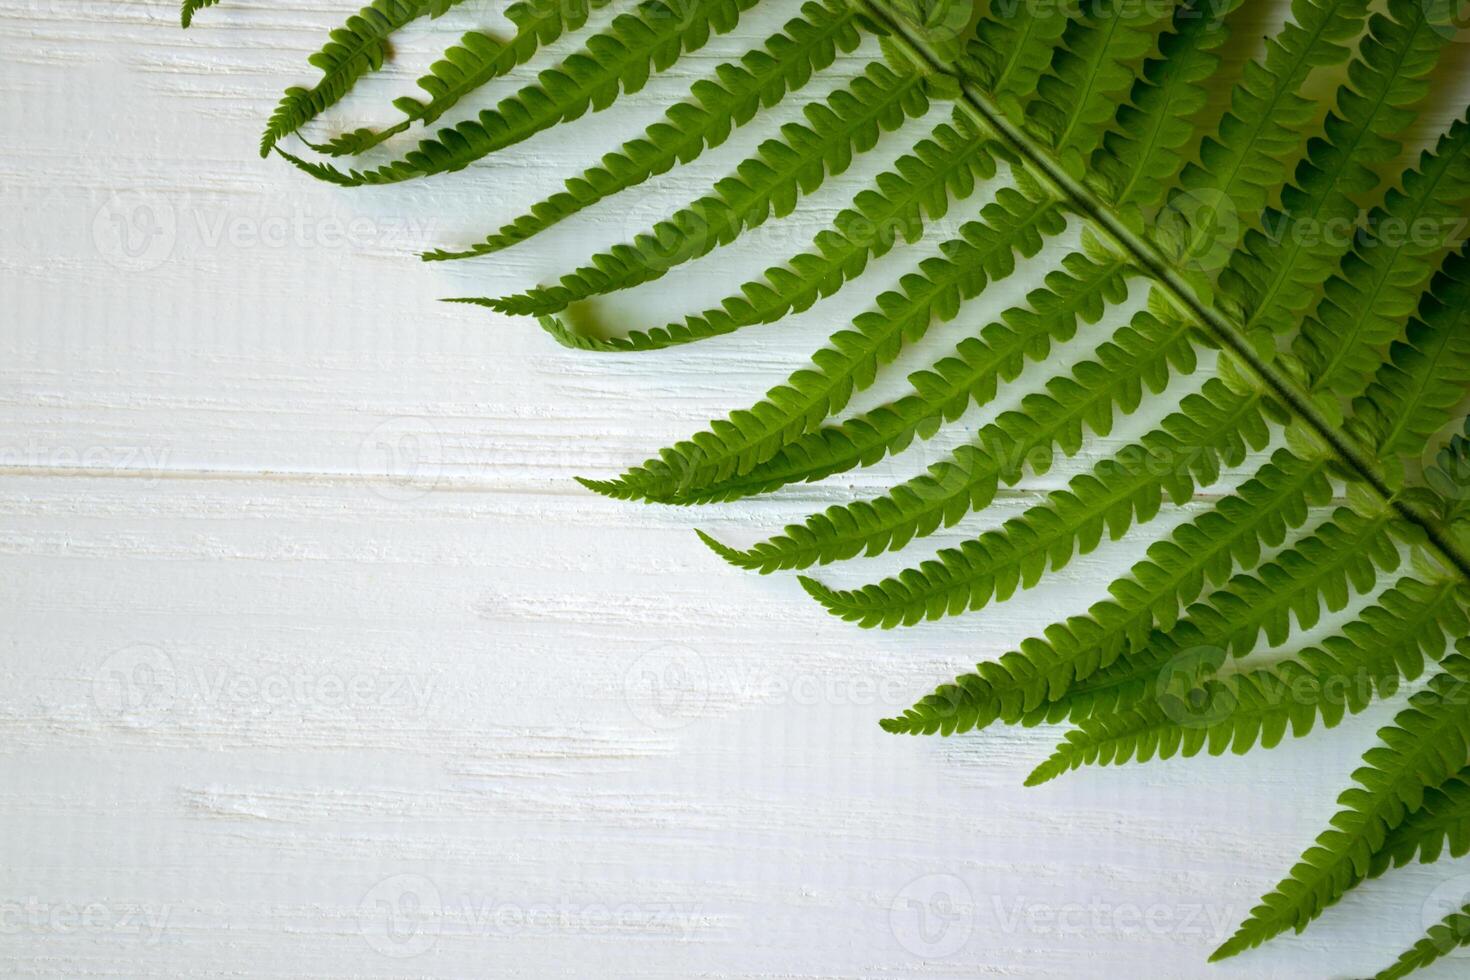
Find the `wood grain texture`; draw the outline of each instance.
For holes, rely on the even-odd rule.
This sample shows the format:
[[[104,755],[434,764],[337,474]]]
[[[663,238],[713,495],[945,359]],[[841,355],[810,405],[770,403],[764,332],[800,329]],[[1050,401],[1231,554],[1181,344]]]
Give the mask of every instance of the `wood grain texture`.
[[[942,228],[877,264],[849,292],[783,324],[653,357],[598,357],[562,351],[530,324],[434,302],[440,296],[505,292],[552,279],[595,249],[625,239],[708,186],[794,111],[763,116],[728,146],[499,258],[447,265],[417,263],[421,248],[473,241],[660,113],[697,76],[761,39],[792,11],[777,0],[617,108],[453,176],[369,191],[328,188],[254,152],[258,126],[346,6],[229,0],[180,33],[172,0],[0,0],[0,217],[0,610],[0,971],[11,976],[793,978],[1349,977],[1383,964],[1420,935],[1426,900],[1470,882],[1470,861],[1407,869],[1357,891],[1308,932],[1213,968],[1203,961],[1326,822],[1337,793],[1393,704],[1269,755],[1082,772],[1029,792],[1020,783],[1058,733],[1007,729],[949,741],[885,737],[875,725],[945,679],[1101,597],[1107,582],[1192,508],[1169,511],[1148,532],[1100,549],[1022,598],[967,617],[897,633],[867,633],[829,619],[787,576],[753,577],[723,566],[690,533],[693,525],[751,542],[821,506],[917,473],[1015,396],[874,470],[707,512],[642,508],[589,496],[570,477],[608,475],[762,393],[941,239]],[[714,299],[804,242],[923,125],[894,135],[813,198],[810,213],[597,306],[610,320],[650,325]],[[389,119],[386,107],[462,28],[497,24],[500,3],[473,2],[405,32],[391,61],[318,130]],[[1029,479],[984,515],[895,557],[824,572],[833,582],[865,582],[1012,516],[1156,419],[1160,401],[1045,477]],[[1075,238],[1075,230],[967,310],[955,329],[974,328],[1019,299]],[[859,402],[877,405],[954,338],[937,330]],[[1427,111],[1411,143],[1420,147],[1467,102],[1458,90]],[[1092,349],[1093,330],[1027,375],[1042,378]],[[853,56],[797,100],[818,97],[863,63]],[[1284,8],[1262,3],[1249,13],[1267,31]],[[1445,84],[1465,89],[1459,45]],[[1231,49],[1232,68],[1255,53],[1251,36]],[[1450,960],[1425,977],[1462,975],[1464,960]]]

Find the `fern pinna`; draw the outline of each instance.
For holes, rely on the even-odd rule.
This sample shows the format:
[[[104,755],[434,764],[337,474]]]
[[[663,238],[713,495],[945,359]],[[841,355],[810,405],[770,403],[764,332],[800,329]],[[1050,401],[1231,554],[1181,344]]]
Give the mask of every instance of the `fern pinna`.
[[[766,574],[899,550],[988,506],[999,489],[1075,454],[1145,403],[1171,400],[1159,425],[1002,525],[865,588],[840,590],[803,576],[804,589],[836,616],[865,626],[898,627],[1000,603],[1081,555],[1190,500],[1255,451],[1269,456],[1247,480],[1159,540],[1103,600],[954,681],[882,725],[893,733],[954,735],[1001,723],[1074,725],[1030,782],[1045,782],[1078,767],[1267,748],[1414,688],[1352,780],[1326,830],[1214,956],[1231,956],[1309,923],[1356,885],[1402,864],[1470,850],[1470,479],[1470,436],[1453,436],[1433,455],[1470,384],[1470,250],[1457,240],[1470,187],[1470,120],[1457,121],[1392,181],[1379,176],[1403,157],[1402,135],[1435,96],[1430,80],[1456,39],[1456,0],[1294,0],[1287,21],[1241,71],[1221,109],[1206,96],[1223,82],[1221,48],[1239,27],[1239,0],[1183,0],[1171,6],[1084,0],[1076,5],[999,0],[810,0],[760,46],[706,74],[657,121],[502,228],[425,257],[441,261],[495,253],[695,158],[847,56],[869,61],[862,72],[804,110],[703,195],[628,242],[592,256],[557,282],[512,295],[459,300],[535,318],[557,342],[591,352],[649,352],[775,322],[833,296],[874,262],[958,211],[957,230],[777,388],[614,479],[584,481],[591,490],[622,499],[683,506],[728,501],[873,465],[1011,390],[1022,397],[927,472],[876,496],[833,507],[745,550],[702,536],[729,563]],[[418,17],[442,15],[456,0],[375,0],[334,33],[313,62],[323,75],[311,88],[290,88],[263,135],[262,149],[343,187],[388,183],[453,172],[628,95],[738,23],[761,0],[521,0],[508,7],[509,37],[470,32],[419,80],[425,99],[400,98],[396,123],[308,141],[300,132],[385,60],[389,36]],[[702,311],[609,334],[574,327],[562,314],[581,301],[655,280],[800,207],[802,199],[907,122],[928,129],[801,250]],[[974,297],[1071,230],[1080,244],[1018,304],[987,324],[962,316]],[[870,411],[848,412],[849,402],[925,333],[952,321],[952,350],[909,378],[909,393]],[[427,129],[459,102],[566,36],[581,46],[496,104],[451,127]],[[1470,907],[1454,913],[1380,975],[1397,978],[1470,942]],[[1351,607],[1347,622],[1318,643],[1243,665],[1243,657]],[[1050,351],[1083,333],[1093,354],[1038,384]],[[1170,381],[1217,365],[1182,398]],[[1342,79],[1324,115],[1311,86]],[[357,167],[307,155],[376,155]],[[185,0],[184,23],[214,0]],[[390,141],[419,129],[406,150]]]

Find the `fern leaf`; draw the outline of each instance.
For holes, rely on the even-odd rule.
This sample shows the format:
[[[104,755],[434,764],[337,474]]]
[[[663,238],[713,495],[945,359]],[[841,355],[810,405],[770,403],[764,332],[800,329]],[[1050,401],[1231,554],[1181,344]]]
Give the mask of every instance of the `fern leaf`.
[[[1054,48],[1067,26],[1068,20],[1063,4],[1017,3],[993,4],[988,14],[980,19],[976,29],[976,36],[967,49],[973,74],[1015,121],[1020,122],[1024,116],[1020,98],[1032,96],[1042,74],[1051,64]]]
[[[1362,393],[1380,362],[1379,352],[1398,336],[1404,320],[1411,314],[1448,243],[1447,232],[1463,224],[1462,204],[1470,197],[1470,122],[1460,120],[1440,139],[1434,152],[1424,152],[1418,169],[1405,174],[1402,191],[1391,191],[1381,207],[1375,208],[1354,250],[1344,257],[1339,272],[1326,284],[1324,296],[1293,342],[1293,352],[1302,363],[1310,392],[1331,392],[1350,398]]]
[[[813,358],[812,367],[796,372],[786,383],[768,392],[764,401],[712,424],[710,429],[661,452],[661,456],[623,475],[621,482],[628,494],[656,500],[679,495],[749,470],[842,408],[854,392],[872,384],[878,368],[894,359],[905,344],[924,336],[933,321],[948,322],[991,281],[1006,278],[1014,269],[1017,255],[1028,257],[1040,250],[1045,237],[1059,233],[1066,225],[1055,199],[1036,191],[1032,197],[1007,187],[982,212],[982,220],[962,226],[959,237],[943,244],[944,257],[928,258],[901,280],[899,289],[878,296],[877,310],[860,315]]]
[[[514,220],[468,251],[430,253],[428,259],[456,258],[493,253],[529,238],[595,204],[671,169],[676,164],[687,164],[728,138],[733,128],[745,125],[763,108],[768,107],[805,86],[814,73],[831,65],[838,51],[852,52],[862,37],[855,25],[858,13],[840,0],[828,0],[806,3],[802,17],[791,21],[760,48],[743,55],[738,64],[726,63],[717,67],[715,77],[694,82],[689,101],[677,103],[667,111],[663,120],[647,128],[644,136],[603,157],[599,165],[566,182],[566,190],[532,206],[529,213]]]
[[[426,139],[404,157],[368,171],[341,170],[331,165],[307,161],[277,148],[282,157],[318,179],[345,186],[378,185],[460,170],[485,156],[522,141],[557,124],[579,118],[589,110],[601,112],[621,96],[641,90],[652,73],[668,69],[682,54],[702,48],[713,32],[725,33],[737,25],[740,15],[759,0],[690,0],[686,8],[677,0],[644,0],[633,12],[618,16],[606,30],[589,38],[581,51],[568,57],[559,67],[542,72],[536,85],[529,86],[473,119],[440,131],[435,139]]]
[[[1439,923],[1430,928],[1425,936],[1410,949],[1404,952],[1394,965],[1376,974],[1373,980],[1399,980],[1418,970],[1425,968],[1462,946],[1470,945],[1470,903],[1449,914]]]
[[[1469,625],[1464,612],[1465,597],[1451,579],[1431,585],[1405,577],[1338,633],[1282,662],[1249,672],[1214,674],[1223,651],[1164,672],[1146,702],[1122,713],[1094,716],[1081,722],[1026,782],[1035,786],[1083,765],[1116,765],[1200,754],[1246,753],[1256,746],[1271,749],[1287,735],[1304,737],[1320,719],[1323,728],[1334,728],[1346,714],[1358,714],[1376,699],[1393,696],[1401,680],[1420,676],[1426,656],[1436,660],[1444,654],[1446,633],[1460,636]]]
[[[1130,414],[1141,400],[1143,386],[1159,392],[1168,382],[1170,367],[1186,375],[1196,367],[1189,323],[1176,317],[1163,320],[1144,312],[1097,350],[1095,359],[1080,363],[1070,375],[1051,380],[1045,393],[1034,393],[1023,400],[1020,412],[1006,412],[982,430],[976,444],[960,448],[953,457],[879,498],[831,508],[744,552],[717,548],[724,558],[739,567],[766,572],[787,568],[802,568],[897,549],[990,504],[1001,482],[1015,484],[1028,466],[1037,473],[1047,471],[1056,446],[1069,456],[1081,447],[1085,427],[1104,435],[1111,430],[1115,407]]]
[[[378,131],[366,128],[338,135],[325,144],[307,143],[313,149],[332,156],[359,155],[408,130],[414,123],[431,124],[456,105],[464,97],[529,60],[542,47],[583,26],[592,12],[606,6],[611,0],[580,0],[568,4],[555,0],[519,0],[509,6],[504,14],[517,29],[507,43],[476,30],[463,35],[458,45],[449,48],[416,83],[430,96],[428,103],[408,96],[393,101],[406,117],[394,125]]]
[[[830,229],[817,234],[812,249],[766,271],[762,281],[747,282],[713,309],[649,331],[634,331],[623,337],[603,339],[575,330],[554,315],[541,318],[542,327],[565,346],[605,352],[649,351],[696,342],[759,324],[775,323],[784,316],[807,309],[836,292],[867,268],[869,260],[886,254],[900,242],[917,242],[927,221],[937,221],[946,214],[953,200],[965,200],[973,194],[977,179],[987,180],[995,175],[995,159],[988,145],[990,136],[959,111],[877,178],[873,187],[859,192],[848,208],[839,213]]]
[[[194,17],[199,11],[217,4],[220,0],[182,0],[181,9],[181,23],[184,28],[190,27]]]
[[[558,286],[537,288],[517,295],[490,300],[485,305],[509,315],[544,316],[560,312],[577,301],[657,280],[675,268],[731,242],[744,231],[791,212],[801,195],[813,193],[827,178],[845,172],[856,154],[870,150],[884,131],[890,131],[928,111],[929,104],[922,75],[899,76],[875,62],[849,88],[833,94],[825,103],[806,107],[807,125],[791,123],[783,127],[783,139],[764,142],[755,155],[736,167],[736,175],[719,181],[712,193],[655,226],[651,232],[593,257],[585,266],[562,278]],[[436,254],[430,258],[457,258],[471,253]]]
[[[1192,607],[1170,630],[1154,630],[1143,644],[1135,642],[1124,658],[1117,650],[1129,631],[1118,625],[1119,612],[1105,610],[1096,617],[1074,617],[1045,631],[1045,636],[1024,641],[1020,649],[940,688],[901,715],[883,722],[884,729],[895,733],[948,735],[986,726],[998,719],[1007,723],[1080,722],[1098,712],[1119,711],[1137,704],[1170,661],[1189,651],[1205,648],[1234,649],[1238,657],[1250,651],[1263,628],[1274,645],[1288,637],[1293,610],[1304,628],[1316,622],[1324,594],[1334,610],[1346,603],[1348,583],[1365,592],[1375,580],[1375,568],[1396,569],[1399,555],[1390,534],[1388,511],[1368,519],[1341,507],[1333,519],[1250,575],[1241,574]],[[1243,486],[1240,500],[1261,499],[1259,488],[1247,495]],[[1282,490],[1274,477],[1266,486],[1273,495]],[[1302,503],[1288,491],[1283,498],[1299,509]]]
[[[963,339],[951,355],[909,378],[914,392],[891,404],[817,430],[783,447],[776,455],[743,474],[661,502],[674,503],[704,503],[726,501],[774,490],[791,483],[815,481],[860,466],[871,466],[887,454],[902,451],[916,438],[929,438],[943,421],[954,421],[972,405],[984,405],[994,397],[1001,381],[1013,381],[1028,361],[1043,361],[1055,342],[1064,342],[1074,336],[1078,321],[1096,323],[1108,305],[1126,300],[1128,267],[1115,255],[1093,258],[1080,252],[1069,255],[1046,279],[1046,286],[1029,294],[1027,307],[1013,307],[975,336]],[[1188,345],[1174,344],[1146,351],[1143,368],[1160,354],[1173,354],[1182,363]]]
[[[389,36],[411,22],[430,13],[437,5],[431,0],[374,0],[347,21],[343,27],[333,31],[327,44],[308,60],[324,74],[312,88],[293,87],[288,89],[269,120],[260,142],[260,155],[267,158],[280,140],[299,129],[345,96],[362,76],[380,69],[387,54]],[[461,0],[451,0],[443,6],[451,6]]]
[[[1380,732],[1381,743],[1365,754],[1364,765],[1353,774],[1357,785],[1343,793],[1329,830],[1325,831],[1276,889],[1266,895],[1234,935],[1210,957],[1220,960],[1254,947],[1288,929],[1300,930],[1367,876],[1373,852],[1383,845],[1387,834],[1421,805],[1426,789],[1441,784],[1462,767],[1470,747],[1470,713],[1465,710],[1467,687],[1470,683],[1470,659],[1463,654],[1470,644],[1461,640],[1460,652],[1446,659],[1427,690],[1415,695],[1393,724]]]
[[[440,118],[465,96],[527,62],[538,50],[583,27],[592,13],[607,6],[612,0],[574,0],[570,4],[559,0],[518,0],[506,9],[505,16],[517,30],[505,44],[477,31],[466,34],[458,46],[449,49],[416,84],[430,97],[428,103],[409,97],[398,98],[394,103],[411,121],[429,124]]]
[[[1418,318],[1408,324],[1405,339],[1392,344],[1389,360],[1380,366],[1375,382],[1354,406],[1354,428],[1361,428],[1366,443],[1375,447],[1379,453],[1419,458],[1432,436],[1448,423],[1470,387],[1470,245],[1450,256],[1423,299]]]
[[[1134,80],[1137,67],[1154,46],[1155,22],[1144,11],[1156,13],[1157,7],[1139,7],[1103,0],[1083,0],[1077,15],[1071,19],[1054,54],[1050,68],[1037,82],[1036,97],[1027,108],[1032,131],[1042,134],[1059,155],[1060,161],[1077,177],[1083,177],[1085,161],[1099,145],[1108,124],[1114,118],[1119,99]]]
[[[1093,169],[1110,202],[1124,209],[1156,207],[1185,164],[1181,149],[1196,136],[1195,117],[1205,106],[1209,97],[1203,83],[1214,75],[1221,62],[1215,52],[1230,37],[1226,19],[1241,0],[1187,0],[1176,8],[1172,29],[1159,40],[1160,57],[1148,59],[1133,86],[1128,100],[1118,107],[1114,124],[1093,156]]]
[[[1001,530],[989,532],[895,577],[853,591],[836,591],[806,577],[801,581],[809,593],[833,614],[866,627],[907,625],[978,609],[1034,585],[1049,565],[1054,571],[1065,566],[1074,555],[1094,550],[1105,532],[1115,541],[1135,522],[1146,523],[1156,515],[1166,494],[1176,505],[1189,501],[1198,486],[1207,486],[1218,478],[1221,461],[1231,466],[1243,459],[1249,447],[1262,448],[1270,438],[1259,393],[1238,394],[1216,380],[1198,394],[1187,397],[1178,412],[1140,441],[1048,497],[1048,501],[1007,522]]]
[[[1227,256],[1238,240],[1235,221],[1249,221],[1261,212],[1274,189],[1284,180],[1287,166],[1315,114],[1315,103],[1298,92],[1313,70],[1342,63],[1351,53],[1345,43],[1357,36],[1365,18],[1366,0],[1293,0],[1292,19],[1276,38],[1269,39],[1264,60],[1249,63],[1232,93],[1230,109],[1224,113],[1215,136],[1204,136],[1193,161],[1180,174],[1180,188],[1169,197],[1169,213],[1186,218],[1183,226],[1173,230],[1166,245],[1176,261],[1188,269],[1192,263],[1209,270],[1217,256]]]
[[[1351,243],[1362,198],[1380,183],[1374,168],[1394,159],[1403,147],[1390,136],[1403,130],[1416,117],[1413,108],[1429,92],[1429,78],[1449,40],[1430,17],[1433,0],[1391,0],[1388,13],[1370,17],[1370,29],[1348,71],[1351,82],[1338,91],[1337,110],[1325,119],[1325,137],[1309,141],[1307,158],[1298,166],[1295,183],[1282,188],[1283,211],[1269,211],[1262,224],[1270,233],[1251,229],[1220,278],[1220,292],[1244,312],[1241,328],[1248,336],[1258,331],[1280,334],[1295,326]]]

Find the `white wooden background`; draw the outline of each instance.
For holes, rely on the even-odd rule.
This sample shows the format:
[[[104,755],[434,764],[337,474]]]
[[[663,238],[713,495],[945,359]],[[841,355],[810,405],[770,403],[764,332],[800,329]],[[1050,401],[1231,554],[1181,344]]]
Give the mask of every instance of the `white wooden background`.
[[[983,613],[899,633],[866,632],[830,619],[786,576],[759,578],[725,567],[695,539],[692,525],[747,543],[820,506],[921,470],[939,451],[924,446],[868,473],[698,513],[618,504],[585,493],[571,477],[608,475],[765,391],[938,239],[879,263],[851,292],[785,324],[671,353],[623,359],[567,352],[527,323],[434,302],[443,295],[507,292],[549,279],[697,194],[788,115],[764,116],[729,147],[500,257],[450,266],[416,262],[421,247],[474,241],[653,118],[699,74],[770,33],[793,9],[775,0],[623,106],[453,176],[371,191],[327,187],[255,152],[257,132],[283,86],[314,77],[303,59],[348,12],[346,3],[228,0],[181,33],[173,0],[0,0],[0,351],[0,623],[0,971],[10,976],[625,977],[1351,977],[1384,965],[1470,883],[1470,861],[1406,870],[1356,891],[1308,932],[1212,968],[1203,961],[1319,830],[1388,707],[1267,755],[1086,771],[1029,792],[1020,783],[1058,733],[1001,728],[955,740],[890,738],[876,726],[942,681],[1096,599],[1155,535],[1106,546],[1031,594]],[[649,326],[707,303],[797,247],[920,129],[910,126],[816,196],[812,213],[599,306],[612,321]],[[412,26],[391,63],[322,128],[392,119],[388,104],[465,27],[501,25],[498,1],[470,0],[445,20]],[[1087,464],[1084,458],[1005,495],[983,519],[907,550],[904,564],[1013,514]],[[1017,300],[1065,246],[1059,243],[931,339],[942,345]],[[857,584],[902,566],[888,559],[825,571],[827,580]],[[1053,370],[1098,342],[1097,328],[1056,354]],[[1088,450],[1115,448],[1149,421],[1139,417]],[[851,58],[802,97],[816,97],[862,64]],[[1448,124],[1450,99],[1423,120],[1426,135]],[[911,369],[942,348],[930,342],[901,359]],[[1282,15],[1264,3],[1250,12],[1266,30]],[[1425,976],[1464,976],[1463,958]],[[935,443],[959,442],[980,414]],[[1447,77],[1464,77],[1461,45]]]

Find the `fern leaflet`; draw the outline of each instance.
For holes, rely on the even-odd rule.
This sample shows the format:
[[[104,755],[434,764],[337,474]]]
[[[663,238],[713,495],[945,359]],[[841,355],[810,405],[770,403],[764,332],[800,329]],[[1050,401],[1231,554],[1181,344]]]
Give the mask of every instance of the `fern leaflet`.
[[[982,212],[982,221],[969,223],[960,229],[960,237],[944,243],[942,256],[921,261],[918,271],[901,278],[899,289],[878,296],[877,309],[854,319],[851,329],[834,334],[828,347],[814,355],[812,368],[799,371],[750,409],[739,411],[623,476],[620,491],[656,499],[706,485],[749,470],[844,406],[853,392],[872,384],[877,367],[894,359],[903,345],[924,336],[934,319],[947,323],[991,281],[1006,278],[1014,269],[1017,255],[1027,258],[1039,251],[1045,237],[1059,233],[1065,225],[1055,200],[1040,194],[1031,197],[1007,187]]]
[[[1088,717],[1026,781],[1035,786],[1082,765],[1115,765],[1199,754],[1246,753],[1259,744],[1264,750],[1276,746],[1288,732],[1295,738],[1308,734],[1320,718],[1323,728],[1333,728],[1347,714],[1360,712],[1376,699],[1393,696],[1401,679],[1413,679],[1422,673],[1425,655],[1438,659],[1445,649],[1445,632],[1462,634],[1469,625],[1453,580],[1428,585],[1408,577],[1380,597],[1343,630],[1290,659],[1259,670],[1213,676],[1220,663],[1208,654],[1160,676],[1154,697],[1130,711]]]
[[[1220,59],[1214,52],[1228,40],[1229,32],[1225,18],[1241,0],[1186,0],[1176,8],[1172,29],[1159,40],[1161,56],[1147,60],[1127,99],[1118,109],[1113,127],[1106,133],[1092,160],[1099,182],[1105,185],[1107,199],[1126,209],[1154,207],[1162,200],[1170,180],[1183,168],[1182,148],[1196,136],[1194,117],[1207,104],[1207,92],[1201,83],[1210,78],[1219,67]]]
[[[1136,8],[1104,0],[1083,0],[1077,15],[1070,20],[1048,70],[1037,82],[1036,96],[1027,107],[1028,119],[1035,131],[1042,133],[1076,177],[1083,173],[1083,160],[1091,156],[1115,114],[1118,98],[1134,81],[1135,67],[1153,47],[1153,24]]]
[[[1324,594],[1334,610],[1347,602],[1350,583],[1360,591],[1372,587],[1376,568],[1396,569],[1399,555],[1389,535],[1389,514],[1366,518],[1341,508],[1334,517],[1252,574],[1240,574],[1200,603],[1195,603],[1170,630],[1155,630],[1143,641],[1117,649],[1128,634],[1114,624],[1117,615],[1074,619],[1022,644],[1021,650],[937,690],[900,716],[883,724],[894,733],[925,734],[962,732],[1000,720],[1007,723],[1080,722],[1097,712],[1120,711],[1137,704],[1170,661],[1191,650],[1220,648],[1242,657],[1254,647],[1263,628],[1273,644],[1287,637],[1293,611],[1304,629],[1317,621]]]
[[[1393,966],[1376,974],[1374,980],[1397,980],[1434,963],[1459,947],[1470,945],[1470,903],[1451,913],[1428,931],[1427,935],[1402,955]]]
[[[1382,846],[1388,833],[1420,806],[1426,790],[1442,783],[1459,770],[1470,751],[1470,713],[1464,709],[1470,685],[1470,659],[1463,654],[1467,644],[1462,640],[1461,652],[1445,660],[1429,689],[1415,696],[1393,725],[1380,731],[1381,744],[1365,754],[1363,766],[1353,774],[1356,786],[1344,792],[1330,826],[1280,884],[1262,900],[1239,930],[1211,956],[1216,961],[1256,945],[1289,928],[1302,928],[1366,876],[1373,851]]]
[[[1293,19],[1268,45],[1264,60],[1247,64],[1244,77],[1232,92],[1231,107],[1220,120],[1217,136],[1205,136],[1197,149],[1197,162],[1188,163],[1179,176],[1179,188],[1170,196],[1169,213],[1184,219],[1173,235],[1172,254],[1185,267],[1211,268],[1217,257],[1233,251],[1237,238],[1231,221],[1249,221],[1264,208],[1272,189],[1285,177],[1285,160],[1290,158],[1315,110],[1315,104],[1298,92],[1313,69],[1335,65],[1349,58],[1351,51],[1344,43],[1360,33],[1367,0],[1293,0]]]
[[[600,165],[568,181],[565,190],[542,202],[471,249],[457,252],[430,252],[425,258],[444,259],[490,254],[527,239],[605,199],[696,158],[706,149],[723,144],[733,129],[750,121],[761,108],[772,105],[805,86],[815,72],[830,66],[838,51],[851,52],[862,38],[854,24],[857,13],[840,0],[805,4],[802,18],[794,19],[760,48],[746,54],[738,64],[721,64],[714,79],[701,79],[692,86],[690,101],[674,104],[661,121],[650,126],[642,137],[603,157]]]
[[[1180,373],[1191,374],[1196,364],[1189,340],[1191,325],[1175,316],[1164,320],[1145,312],[1097,351],[1097,360],[1080,363],[1069,376],[1051,380],[1046,392],[1027,395],[1020,412],[1006,412],[982,431],[977,444],[960,448],[953,457],[879,498],[834,508],[787,528],[782,535],[742,553],[716,545],[716,550],[736,566],[768,572],[780,568],[796,568],[899,549],[916,537],[924,537],[989,504],[1002,481],[1013,485],[1027,469],[1045,473],[1057,445],[1069,456],[1081,447],[1085,426],[1103,435],[1110,431],[1115,407],[1128,414],[1138,405],[1145,385],[1157,392],[1167,383],[1171,363]]]
[[[606,30],[588,39],[582,51],[567,58],[559,68],[543,71],[536,83],[472,119],[440,132],[436,139],[426,139],[404,157],[368,171],[343,171],[331,165],[307,161],[277,148],[277,153],[316,178],[344,186],[379,185],[456,171],[488,155],[522,141],[557,124],[577,119],[589,110],[599,111],[608,107],[622,95],[635,93],[645,85],[652,72],[668,69],[684,52],[698,50],[707,42],[712,31],[722,33],[734,28],[742,14],[759,0],[690,0],[689,10],[678,10],[662,0],[644,0],[634,12],[618,16]]]
[[[1402,130],[1416,116],[1411,108],[1429,91],[1427,78],[1449,41],[1430,19],[1432,0],[1392,0],[1389,15],[1373,15],[1358,58],[1348,67],[1352,84],[1340,88],[1337,113],[1329,114],[1325,124],[1327,138],[1310,141],[1307,158],[1298,167],[1295,183],[1282,189],[1283,212],[1268,214],[1263,223],[1271,237],[1252,228],[1220,279],[1221,292],[1246,311],[1241,328],[1248,334],[1258,331],[1281,333],[1294,326],[1349,245],[1362,196],[1377,186],[1379,177],[1373,168],[1397,156],[1402,146],[1388,135]]]
[[[1461,203],[1470,198],[1470,122],[1457,121],[1432,153],[1426,151],[1417,170],[1405,174],[1403,190],[1390,192],[1385,202],[1370,215],[1367,229],[1329,282],[1313,316],[1304,323],[1292,346],[1300,360],[1311,392],[1332,392],[1349,398],[1363,392],[1379,362],[1378,351],[1396,337],[1404,320],[1413,310],[1443,248],[1443,231],[1463,222]],[[1423,229],[1433,228],[1435,233],[1426,236]]]
[[[755,156],[738,165],[735,175],[719,181],[712,194],[683,209],[633,242],[594,256],[587,265],[562,278],[559,286],[538,288],[518,295],[488,300],[483,305],[511,315],[544,316],[559,312],[578,301],[657,280],[676,267],[703,256],[771,218],[790,214],[801,195],[813,193],[828,177],[844,173],[857,153],[868,152],[883,133],[927,112],[930,106],[921,76],[900,77],[876,63],[847,90],[838,91],[825,103],[806,107],[807,126],[793,123],[783,127],[783,139],[766,141]],[[440,253],[437,257],[457,258],[462,255]]]
[[[1470,248],[1450,256],[1421,302],[1419,317],[1408,324],[1404,340],[1393,343],[1388,360],[1381,365],[1369,390],[1355,402],[1352,423],[1362,431],[1362,440],[1384,454],[1418,457],[1433,436],[1451,420],[1454,410],[1470,387]]]
[[[903,450],[915,437],[928,438],[942,421],[954,421],[972,404],[985,405],[995,396],[1001,381],[1013,381],[1028,361],[1043,361],[1055,342],[1064,342],[1074,336],[1078,322],[1096,323],[1109,305],[1126,299],[1128,269],[1119,256],[1103,253],[1093,257],[1079,251],[1062,260],[1063,269],[1048,274],[1046,287],[1031,292],[1027,307],[1015,307],[1002,314],[1001,319],[959,342],[952,355],[909,377],[914,391],[892,404],[822,428],[785,445],[774,457],[742,474],[660,502],[695,503],[729,500],[770,491],[793,482],[818,480]],[[1172,357],[1179,370],[1188,369],[1189,345],[1175,342],[1149,352],[1140,364],[1139,376],[1147,374],[1151,385],[1156,383],[1157,373],[1145,370],[1161,354]]]
[[[406,118],[380,131],[364,128],[338,135],[324,144],[307,143],[316,151],[334,156],[359,155],[408,130],[416,122],[427,125],[437,120],[465,96],[527,62],[543,46],[551,43],[566,33],[581,28],[593,11],[606,6],[611,0],[519,0],[508,7],[505,16],[516,26],[516,34],[505,44],[481,32],[468,32],[416,83],[431,97],[427,103],[408,96],[393,101]]]
[[[1086,554],[1096,547],[1105,532],[1115,541],[1135,522],[1146,523],[1156,516],[1165,494],[1178,505],[1191,499],[1197,486],[1208,486],[1218,478],[1219,464],[1239,464],[1248,448],[1262,448],[1269,437],[1259,395],[1230,392],[1222,382],[1212,382],[1199,394],[1186,398],[1179,412],[1165,420],[1154,432],[1049,497],[1047,502],[1006,523],[1004,528],[940,553],[937,559],[856,591],[834,591],[809,578],[801,580],[809,593],[833,614],[867,627],[906,625],[982,607],[1035,584],[1049,565],[1054,570],[1064,567],[1075,553]]]
[[[190,27],[194,17],[199,11],[217,4],[220,0],[182,0],[181,9],[181,23],[184,28]]]
[[[272,115],[261,138],[260,155],[267,158],[279,141],[299,129],[343,98],[362,76],[380,69],[388,50],[388,37],[408,23],[432,12],[439,13],[462,0],[374,0],[332,33],[329,42],[308,60],[322,71],[324,77],[311,88],[293,87],[288,89]]]
[[[876,180],[875,187],[859,192],[850,207],[838,214],[831,229],[817,234],[813,249],[765,272],[764,281],[748,282],[716,308],[648,332],[632,331],[627,337],[600,339],[574,330],[555,316],[542,316],[542,327],[565,346],[608,352],[647,351],[696,342],[757,324],[774,323],[786,315],[805,310],[863,272],[870,259],[885,255],[900,241],[917,241],[927,222],[943,218],[954,200],[969,199],[978,180],[995,176],[995,159],[989,146],[990,136],[957,112],[950,122],[942,124]],[[497,301],[473,301],[487,306]]]

